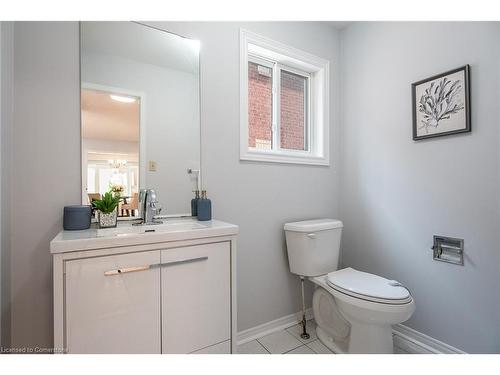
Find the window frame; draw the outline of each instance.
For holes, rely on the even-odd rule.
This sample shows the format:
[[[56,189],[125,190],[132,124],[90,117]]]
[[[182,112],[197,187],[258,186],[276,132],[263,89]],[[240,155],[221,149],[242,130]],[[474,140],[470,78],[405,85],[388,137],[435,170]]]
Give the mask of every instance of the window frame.
[[[258,161],[282,163],[305,164],[330,166],[329,143],[329,61],[261,36],[240,28],[240,160]],[[272,133],[273,137],[271,150],[259,149],[250,147],[248,143],[248,62],[252,62],[273,68],[273,116]],[[307,142],[307,150],[281,149],[280,128],[280,104],[281,74],[282,70],[307,78],[305,112],[305,121],[307,125],[304,129]]]

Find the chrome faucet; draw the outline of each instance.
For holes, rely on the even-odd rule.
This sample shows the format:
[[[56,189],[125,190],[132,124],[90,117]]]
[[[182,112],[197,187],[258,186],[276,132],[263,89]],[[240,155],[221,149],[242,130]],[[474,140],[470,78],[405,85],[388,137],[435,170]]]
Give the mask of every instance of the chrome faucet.
[[[158,201],[156,193],[153,189],[141,189],[139,196],[139,216],[142,220],[141,224],[161,224],[162,222],[155,219],[155,216],[159,215],[161,211],[161,208]]]

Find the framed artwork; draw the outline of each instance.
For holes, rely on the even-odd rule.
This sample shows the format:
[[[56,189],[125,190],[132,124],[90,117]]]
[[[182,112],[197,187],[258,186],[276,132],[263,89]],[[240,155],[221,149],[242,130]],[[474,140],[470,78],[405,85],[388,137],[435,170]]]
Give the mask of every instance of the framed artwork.
[[[467,132],[471,132],[470,107],[470,69],[469,64],[465,66],[413,83],[412,88],[413,128],[413,140],[419,140],[434,137]]]

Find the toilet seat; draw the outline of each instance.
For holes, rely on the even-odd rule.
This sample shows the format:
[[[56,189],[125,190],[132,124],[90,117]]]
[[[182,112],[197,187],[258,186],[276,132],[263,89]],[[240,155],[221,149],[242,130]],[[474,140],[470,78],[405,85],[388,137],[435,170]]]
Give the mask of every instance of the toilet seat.
[[[368,301],[387,304],[405,304],[411,302],[412,298],[407,288],[395,280],[389,280],[379,276],[353,269],[349,267],[341,270],[329,273],[326,278],[326,281],[329,286],[339,292],[350,296],[356,298]]]

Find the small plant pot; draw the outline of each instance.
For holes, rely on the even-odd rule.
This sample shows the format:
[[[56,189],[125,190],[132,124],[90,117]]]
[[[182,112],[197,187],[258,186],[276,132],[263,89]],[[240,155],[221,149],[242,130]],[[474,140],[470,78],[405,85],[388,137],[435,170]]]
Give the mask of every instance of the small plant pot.
[[[98,222],[99,228],[112,228],[117,226],[117,210],[116,208],[113,212],[109,213],[104,213],[100,211],[98,211]]]

